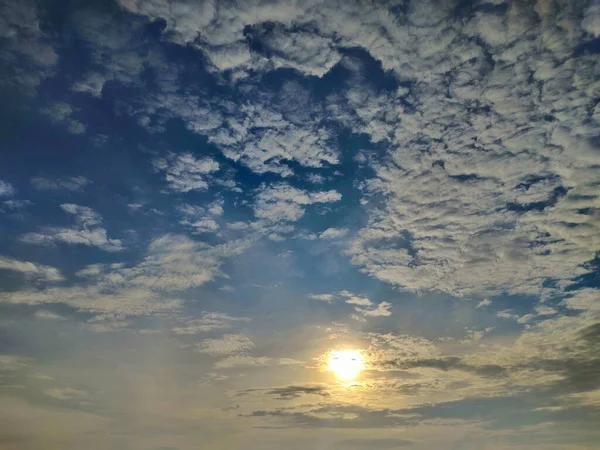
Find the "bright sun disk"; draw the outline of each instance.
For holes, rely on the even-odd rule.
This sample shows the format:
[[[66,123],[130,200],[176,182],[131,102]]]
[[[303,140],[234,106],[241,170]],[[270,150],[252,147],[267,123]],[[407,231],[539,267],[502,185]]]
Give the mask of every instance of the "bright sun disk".
[[[350,381],[357,377],[364,368],[364,363],[363,356],[359,350],[335,350],[330,353],[328,363],[328,370],[332,371],[336,376],[339,379],[343,381]]]

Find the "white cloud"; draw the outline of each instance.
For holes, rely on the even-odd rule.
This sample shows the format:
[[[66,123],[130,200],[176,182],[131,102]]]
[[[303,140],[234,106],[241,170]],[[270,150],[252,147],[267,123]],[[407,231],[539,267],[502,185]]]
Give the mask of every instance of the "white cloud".
[[[319,235],[320,240],[321,239],[337,239],[345,236],[348,232],[348,230],[344,228],[328,228]]]
[[[487,299],[483,299],[485,300],[481,300],[476,306],[476,308],[480,308],[488,306],[492,304],[491,300]]]
[[[332,294],[312,294],[308,296],[312,299],[322,301],[328,303],[332,303],[336,297]]]
[[[65,317],[47,310],[43,310],[41,309],[36,311],[34,315],[36,319],[44,320],[48,320],[59,321],[66,320]]]
[[[371,300],[365,297],[358,296],[346,290],[344,290],[337,293],[337,295],[344,297],[346,303],[354,306],[354,310],[357,314],[351,315],[353,319],[363,321],[369,317],[386,317],[391,315],[391,303],[384,301],[378,304],[373,303]]]
[[[279,183],[268,186],[263,184],[258,193],[254,205],[254,213],[257,218],[275,222],[289,221],[293,222],[298,220],[304,215],[306,206],[318,203],[325,203],[336,202],[341,199],[341,194],[334,190],[315,192],[310,192],[295,188],[286,183]]]
[[[30,262],[26,262],[0,256],[0,269],[9,270],[19,272],[26,276],[28,278],[38,281],[55,282],[64,280],[64,278],[59,270],[53,267],[45,265],[37,264]]]
[[[600,312],[600,289],[586,288],[578,291],[571,296],[565,299],[562,303],[569,308],[577,310]]]
[[[0,301],[8,303],[36,304],[53,303],[63,303],[78,309],[97,313],[112,317],[120,317],[145,315],[160,311],[172,311],[179,308],[182,302],[176,295],[178,292],[202,285],[212,280],[220,274],[219,269],[224,259],[242,253],[251,243],[246,240],[230,241],[225,244],[211,246],[207,244],[196,242],[184,236],[167,234],[154,239],[149,245],[144,258],[135,266],[126,266],[122,264],[88,266],[77,274],[85,279],[83,283],[68,287],[50,288],[39,290],[27,289],[20,291],[0,293]]]
[[[311,62],[330,51],[334,59],[337,46],[364,48],[387,69],[407,80],[420,80],[410,89],[403,87],[394,92],[371,92],[362,85],[331,95],[325,107],[331,117],[356,131],[367,133],[373,141],[390,145],[390,163],[373,165],[378,177],[367,185],[371,192],[386,194],[386,210],[374,217],[358,237],[350,253],[355,263],[374,276],[414,291],[437,289],[457,295],[513,293],[537,294],[544,279],[553,278],[565,282],[584,271],[580,264],[592,259],[597,249],[598,225],[593,216],[579,211],[597,207],[597,195],[591,193],[598,177],[592,169],[594,126],[585,118],[594,104],[592,58],[585,54],[570,57],[580,42],[582,29],[595,36],[596,7],[579,4],[570,9],[557,6],[511,4],[505,15],[481,10],[467,20],[453,16],[453,9],[421,1],[405,12],[390,14],[385,4],[366,9],[361,2],[340,8],[327,3],[278,8],[276,13],[257,3],[211,10],[211,21],[181,25],[167,8],[123,2],[126,8],[153,19],[165,17],[174,42],[183,44],[203,35],[202,51],[215,61],[223,54],[244,55],[215,66],[228,70],[268,71],[311,51]],[[265,100],[236,112],[219,110],[222,117],[230,117],[225,128],[211,134],[210,138],[226,155],[260,173],[271,170],[287,176],[292,170],[281,162],[312,155],[308,165],[316,163],[314,145],[292,156],[278,143],[287,136],[319,134],[309,120],[303,128],[290,128],[283,108],[279,111]],[[276,53],[273,59],[251,53],[244,33],[248,26]],[[396,246],[391,251],[384,240],[400,236],[411,241],[413,253]],[[184,3],[190,17],[200,14],[200,6]],[[529,204],[548,202],[547,209],[527,211]],[[468,103],[477,98],[483,109],[472,110]],[[569,189],[568,195],[554,199],[556,189]],[[298,208],[288,208],[288,218],[300,215]],[[358,80],[363,80],[360,64],[354,64]],[[271,31],[262,28],[263,20],[275,24]],[[314,104],[311,114],[319,114],[321,105]],[[399,23],[419,24],[419,31]],[[554,60],[569,60],[569,64],[554,64]],[[486,53],[499,64],[490,65]],[[535,83],[529,83],[526,73],[531,73]],[[522,242],[536,242],[535,246],[523,246]],[[396,20],[399,14],[408,22]],[[305,48],[306,41],[316,44]]]
[[[31,183],[36,190],[45,191],[52,191],[65,190],[73,192],[81,192],[84,187],[88,185],[90,181],[84,177],[80,176],[72,177],[64,179],[59,178],[55,179],[51,179],[40,177],[32,178]]]
[[[347,304],[363,306],[371,306],[374,304],[368,298],[364,297],[354,296],[349,296],[345,301]]]
[[[360,312],[366,317],[386,317],[392,314],[390,310],[392,305],[388,302],[382,301],[384,302],[379,303],[376,308],[372,309],[360,309]]]
[[[369,365],[376,369],[385,370],[390,362],[405,362],[431,359],[439,357],[441,353],[440,349],[428,339],[418,336],[402,334],[384,333],[365,333],[365,338],[370,342],[370,346],[367,351]]]
[[[219,170],[219,164],[213,159],[206,157],[198,159],[191,153],[176,154],[171,153],[164,158],[155,159],[153,162],[155,169],[165,173],[165,179],[169,185],[170,189],[177,192],[187,192],[195,190],[206,190],[209,186],[209,175]]]
[[[16,191],[12,185],[10,183],[0,180],[0,196],[10,196],[15,195]]]
[[[324,176],[320,174],[310,173],[312,174],[307,175],[307,180],[310,182],[314,184],[321,184],[325,183],[326,180]]]
[[[512,310],[508,309],[507,310],[499,311],[496,314],[497,317],[504,319],[513,319],[517,320],[519,317],[519,316],[513,313]]]
[[[42,229],[41,232],[32,232],[24,234],[21,238],[22,241],[30,244],[49,245],[60,243],[72,245],[83,245],[96,247],[109,252],[115,252],[123,250],[123,248],[121,240],[109,238],[105,229],[100,226],[102,219],[100,215],[89,207],[81,206],[73,204],[62,204],[60,206],[63,211],[74,216],[77,226],[72,228],[58,227],[47,227]]]

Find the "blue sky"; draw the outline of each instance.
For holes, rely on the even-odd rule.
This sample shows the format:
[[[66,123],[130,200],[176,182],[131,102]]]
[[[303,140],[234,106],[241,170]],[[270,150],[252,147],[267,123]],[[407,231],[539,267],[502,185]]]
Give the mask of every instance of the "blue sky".
[[[600,374],[599,346],[600,143],[600,6],[594,0],[573,2],[433,1],[253,1],[132,0],[57,2],[0,0],[0,348],[0,441],[6,449],[271,449],[593,449],[599,440]],[[327,366],[331,353],[343,349],[359,351],[365,367],[353,383],[341,382]]]

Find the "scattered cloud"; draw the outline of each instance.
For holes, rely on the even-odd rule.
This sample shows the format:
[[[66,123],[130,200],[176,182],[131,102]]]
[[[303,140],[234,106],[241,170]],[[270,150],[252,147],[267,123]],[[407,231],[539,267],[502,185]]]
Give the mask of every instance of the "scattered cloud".
[[[31,181],[32,186],[37,190],[44,191],[54,191],[65,190],[73,192],[80,192],[91,182],[83,176],[76,176],[63,179],[59,178],[53,179],[38,177],[32,178]]]
[[[308,297],[315,300],[317,300],[322,301],[327,303],[331,303],[335,300],[335,296],[332,294],[312,294]]]
[[[236,324],[249,322],[252,319],[245,317],[234,317],[226,314],[213,312],[203,312],[199,318],[186,319],[181,325],[172,328],[172,332],[179,335],[183,335],[203,333],[218,330],[231,328]]]
[[[0,180],[0,196],[10,196],[15,195],[16,191],[12,185],[10,183]]]
[[[0,33],[3,39],[4,43],[0,56],[0,63],[2,70],[1,86],[10,89],[16,89],[28,95],[34,95],[37,87],[42,80],[51,73],[53,68],[58,61],[58,57],[51,45],[50,40],[41,29],[39,15],[36,2],[29,0],[18,2],[1,2],[0,7]]]
[[[84,400],[88,398],[88,394],[86,391],[69,388],[50,388],[43,390],[44,394],[55,399],[60,400]]]
[[[270,358],[266,357],[255,357],[248,355],[241,354],[237,355],[232,355],[218,361],[214,364],[214,369],[228,369],[240,367],[260,367],[267,366],[271,360]]]
[[[208,190],[210,174],[219,171],[219,164],[214,160],[208,157],[197,158],[191,153],[186,153],[178,154],[170,153],[164,158],[158,158],[153,161],[154,168],[158,171],[164,172],[166,180],[171,190],[183,193],[196,190]]]
[[[74,134],[83,134],[86,130],[86,126],[81,122],[73,118],[74,109],[67,103],[62,102],[60,103],[55,103],[46,108],[42,108],[40,112],[48,117],[52,122],[66,126],[69,133]]]
[[[194,241],[184,236],[168,234],[151,240],[143,259],[137,264],[130,266],[117,263],[112,265],[91,265],[78,272],[79,277],[83,278],[83,283],[65,287],[48,287],[43,290],[24,289],[20,291],[0,293],[0,301],[9,303],[28,304],[63,303],[82,310],[104,314],[110,317],[121,317],[145,315],[160,311],[164,312],[178,309],[182,303],[176,294],[184,290],[202,285],[212,280],[219,275],[219,269],[224,259],[241,253],[251,244],[244,240],[229,242],[225,244],[212,246]],[[79,220],[89,223],[97,220],[96,215],[87,216],[83,213]]]
[[[334,190],[315,192],[310,192],[295,188],[288,184],[284,183],[278,183],[271,185],[264,185],[259,189],[254,206],[254,213],[257,218],[266,220],[272,222],[294,222],[300,219],[305,213],[306,206],[319,203],[329,203],[341,200],[341,194]]]
[[[485,300],[481,300],[476,306],[476,308],[480,308],[488,306],[492,304],[491,300],[487,299],[483,299]]]
[[[47,310],[46,310],[41,309],[36,311],[34,315],[36,319],[43,320],[52,320],[57,321],[66,320],[66,318],[60,315]]]
[[[322,232],[319,236],[320,239],[338,239],[344,237],[348,232],[348,230],[344,228],[328,228],[328,229]]]
[[[109,238],[105,229],[101,227],[102,218],[98,213],[88,207],[71,204],[62,204],[60,206],[63,211],[74,216],[77,225],[73,228],[59,227],[45,227],[39,232],[32,232],[24,234],[21,238],[22,241],[30,244],[49,245],[60,243],[71,245],[83,245],[96,247],[109,252],[117,252],[123,250],[122,241],[118,239],[113,239]]]
[[[0,256],[0,269],[8,270],[18,272],[22,274],[26,277],[32,280],[36,281],[57,282],[65,279],[59,270],[53,267],[30,262],[26,262]]]
[[[240,353],[254,348],[254,344],[247,336],[240,334],[224,334],[221,338],[215,339],[206,339],[200,342],[196,343],[196,351],[213,355],[228,355]]]

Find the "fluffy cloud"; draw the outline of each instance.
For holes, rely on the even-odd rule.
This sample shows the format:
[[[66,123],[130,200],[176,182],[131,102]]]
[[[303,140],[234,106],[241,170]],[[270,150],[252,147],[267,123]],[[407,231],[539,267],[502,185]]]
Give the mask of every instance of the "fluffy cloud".
[[[574,53],[584,31],[595,37],[596,8],[577,5],[574,9],[513,4],[504,12],[479,9],[466,20],[453,15],[454,7],[426,2],[389,15],[385,4],[366,9],[360,1],[340,9],[328,2],[276,8],[277,13],[261,4],[210,9],[211,20],[181,23],[176,13],[166,8],[122,1],[125,8],[152,19],[164,18],[175,42],[188,43],[200,33],[204,41],[199,45],[218,70],[266,71],[285,66],[321,76],[308,64],[295,66],[293,61],[320,61],[319,66],[326,69],[337,61],[336,46],[363,47],[386,68],[415,83],[410,90],[402,88],[394,92],[369,92],[363,86],[330,96],[327,108],[333,117],[356,131],[367,133],[374,142],[388,143],[391,163],[375,164],[377,178],[368,185],[372,192],[387,196],[386,211],[372,216],[369,224],[358,235],[350,252],[354,262],[376,278],[417,291],[436,288],[456,295],[514,293],[539,293],[542,281],[551,278],[563,283],[585,270],[579,266],[592,258],[598,249],[598,225],[594,215],[584,212],[597,208],[597,195],[592,192],[598,177],[592,168],[596,122],[585,121],[593,101],[594,63],[585,53],[575,55],[567,64],[552,64]],[[210,139],[232,159],[241,160],[256,172],[275,171],[283,175],[292,173],[279,162],[293,159],[310,167],[322,152],[315,147],[314,135],[329,139],[315,127],[290,126],[282,113],[264,105],[265,101],[232,116],[230,125],[211,134]],[[252,53],[243,31],[248,29],[270,52],[270,57]],[[302,214],[302,208],[292,202],[281,206],[280,220],[294,220]],[[182,9],[192,18],[205,8],[182,2]],[[312,34],[297,31],[300,24],[312,23]],[[482,104],[475,110],[468,105],[476,98]],[[298,150],[288,155],[280,143]],[[418,24],[419,29],[410,29],[401,23]],[[277,24],[271,29],[261,26],[268,22]],[[524,247],[522,242],[535,242],[534,246]],[[564,26],[554,27],[558,17]]]
[[[332,303],[336,297],[332,294],[313,294],[309,296],[312,299],[322,301],[328,303]]]
[[[28,278],[39,281],[55,282],[64,280],[64,278],[59,270],[53,267],[30,262],[26,262],[0,256],[0,269],[9,270],[19,272]]]
[[[215,202],[209,206],[207,211],[202,207],[186,204],[182,205],[177,208],[180,213],[184,216],[180,223],[193,229],[196,234],[216,232],[220,230],[220,225],[216,222],[214,218],[220,216],[223,212],[221,202]]]
[[[364,321],[364,318],[373,317],[384,317],[389,316],[392,314],[390,310],[392,305],[388,302],[384,301],[378,304],[374,304],[371,300],[365,297],[358,296],[348,291],[344,290],[337,293],[337,295],[345,298],[345,303],[349,304],[354,306],[354,310],[357,314],[353,315],[353,318]]]
[[[476,306],[476,308],[480,308],[488,306],[492,304],[491,300],[487,299],[483,299],[485,300],[481,300]]]
[[[98,213],[88,207],[71,204],[62,204],[60,206],[63,211],[74,216],[76,222],[76,226],[72,228],[60,227],[45,227],[39,232],[33,232],[24,234],[21,238],[22,241],[30,244],[49,245],[60,243],[72,245],[83,245],[96,247],[109,252],[117,252],[123,249],[122,242],[117,239],[112,239],[108,238],[107,231],[101,227],[102,218]]]
[[[177,192],[188,192],[194,190],[204,190],[208,189],[208,175],[219,170],[219,164],[212,159],[205,157],[198,159],[191,153],[175,154],[171,153],[165,158],[159,158],[154,160],[153,164],[156,169],[165,173],[165,179],[169,185],[170,189]]]
[[[282,183],[278,183],[269,186],[263,185],[258,192],[254,206],[254,213],[257,218],[266,220],[272,222],[279,222],[288,221],[293,222],[298,220],[304,215],[306,206],[318,203],[325,203],[336,202],[341,199],[341,194],[334,190],[314,192],[310,192],[295,188],[288,184]]]
[[[194,241],[186,237],[168,234],[154,239],[149,245],[145,256],[138,264],[131,266],[120,264],[88,266],[77,274],[83,278],[83,283],[73,285],[69,287],[48,287],[42,290],[27,289],[19,291],[0,293],[0,301],[7,303],[27,304],[36,305],[40,304],[63,303],[78,309],[96,313],[109,317],[121,317],[145,315],[160,311],[172,311],[180,307],[182,302],[177,296],[178,292],[207,283],[220,274],[219,269],[225,259],[243,252],[249,245],[249,241],[232,241],[225,244],[212,246]],[[82,216],[81,220],[94,222],[96,218],[92,213],[90,217]]]
[[[328,228],[319,235],[320,240],[321,239],[338,239],[344,237],[348,232],[348,230],[344,228]]]

